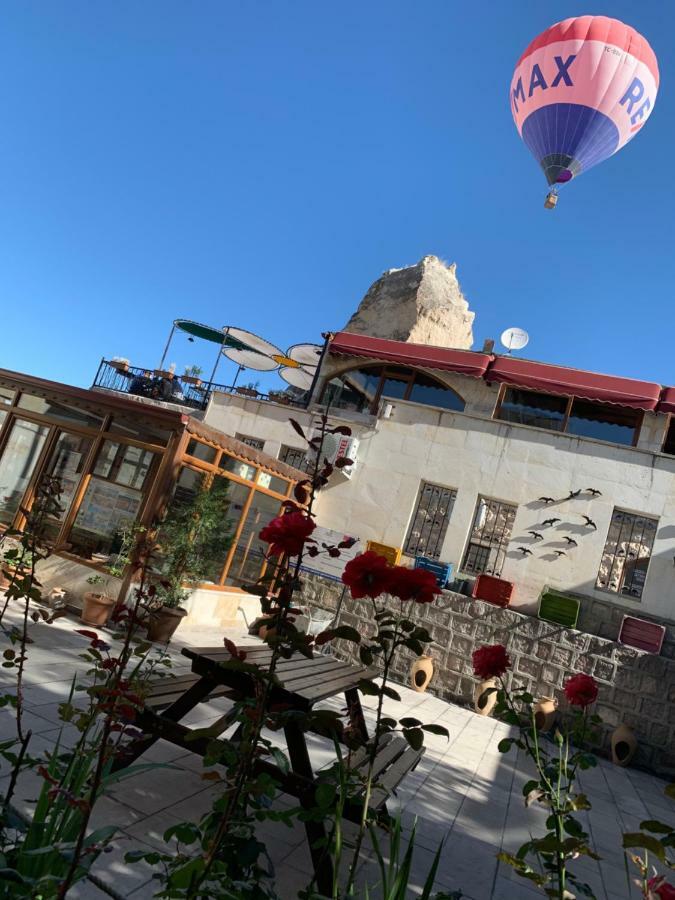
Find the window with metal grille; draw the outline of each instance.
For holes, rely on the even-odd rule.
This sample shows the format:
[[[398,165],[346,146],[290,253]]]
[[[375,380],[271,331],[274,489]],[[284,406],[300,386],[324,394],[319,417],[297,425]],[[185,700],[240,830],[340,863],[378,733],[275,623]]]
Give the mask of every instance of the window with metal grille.
[[[235,433],[235,438],[245,444],[257,450],[263,451],[265,441],[254,437],[241,434],[242,433]]]
[[[416,509],[411,524],[405,545],[405,553],[411,556],[423,556],[434,559],[439,558],[451,513],[457,494],[456,490],[428,483],[422,482]]]
[[[280,461],[284,462],[299,469],[303,469],[305,464],[306,456],[305,450],[289,446],[282,445],[280,450],[279,457]]]
[[[517,507],[511,504],[485,498],[479,497],[462,567],[463,571],[473,574],[486,574],[500,577],[511,535]]]
[[[618,509],[614,509],[596,583],[596,587],[602,590],[629,596],[638,600],[642,596],[658,520]]]

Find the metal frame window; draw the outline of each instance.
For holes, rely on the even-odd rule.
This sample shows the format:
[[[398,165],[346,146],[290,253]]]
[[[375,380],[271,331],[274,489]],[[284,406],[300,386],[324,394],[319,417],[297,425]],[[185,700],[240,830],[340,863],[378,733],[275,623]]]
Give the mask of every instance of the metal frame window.
[[[279,457],[280,461],[299,469],[303,469],[305,464],[307,455],[304,449],[283,445],[280,447]]]
[[[658,521],[649,517],[614,508],[596,582],[597,589],[627,596],[638,600],[642,597]]]
[[[422,481],[415,511],[406,539],[404,552],[411,556],[423,556],[439,560],[443,543],[454,504],[457,494],[456,490]]]
[[[344,409],[375,414],[381,399],[396,399],[443,408],[452,411],[463,411],[465,407],[464,400],[454,389],[428,374],[404,367],[389,365],[373,365],[350,369],[337,374],[324,385],[321,403],[329,405],[333,409]]]
[[[240,433],[235,433],[235,438],[241,442],[259,451],[263,451],[265,443],[265,441],[251,436],[244,435]]]
[[[461,569],[470,574],[488,574],[500,578],[512,532],[517,509],[516,505],[479,496],[477,503],[473,521]]]

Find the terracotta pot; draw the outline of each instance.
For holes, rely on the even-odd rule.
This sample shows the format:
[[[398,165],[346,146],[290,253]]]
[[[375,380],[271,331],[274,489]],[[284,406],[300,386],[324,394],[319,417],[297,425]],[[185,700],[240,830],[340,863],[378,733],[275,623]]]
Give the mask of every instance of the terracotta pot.
[[[106,624],[115,602],[113,598],[103,594],[92,592],[86,592],[83,598],[83,607],[80,619],[83,623],[100,627]]]
[[[418,692],[425,692],[432,678],[434,670],[433,659],[430,655],[423,655],[414,661],[411,666],[411,685],[414,690]]]
[[[535,724],[538,731],[546,732],[551,731],[557,715],[557,703],[554,697],[543,697],[537,701],[534,707]]]
[[[116,361],[111,361],[110,364],[111,366],[119,371],[123,372],[127,372],[129,368],[129,364],[124,362]]]
[[[638,743],[631,729],[624,722],[614,730],[611,739],[611,746],[612,760],[617,766],[625,767],[630,763],[638,748]]]
[[[185,383],[190,384],[198,387],[201,386],[202,382],[200,378],[196,376],[183,375],[180,380]]]
[[[187,614],[187,610],[179,607],[174,608],[163,606],[158,610],[154,611],[150,614],[148,626],[148,640],[167,643],[171,640],[181,621]]]
[[[479,683],[476,687],[474,693],[474,708],[475,712],[482,716],[489,716],[496,704],[497,698],[497,691],[487,692],[491,688],[497,687],[497,678],[490,678]]]

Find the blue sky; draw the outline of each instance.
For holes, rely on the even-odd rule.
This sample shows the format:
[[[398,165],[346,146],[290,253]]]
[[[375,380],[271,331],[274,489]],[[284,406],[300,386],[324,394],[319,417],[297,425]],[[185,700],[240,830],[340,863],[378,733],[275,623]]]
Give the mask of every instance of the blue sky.
[[[476,315],[476,347],[514,323],[530,331],[529,357],[675,384],[669,348],[675,327],[672,156],[675,139],[672,36],[675,29],[675,5],[659,2],[598,3],[592,10],[567,2],[466,3],[446,2],[212,2],[29,2],[0,8],[0,307],[2,311],[2,366],[87,387],[102,356],[125,355],[136,365],[156,366],[174,317],[251,329],[283,347],[341,328],[372,281],[388,268],[410,264],[429,253],[457,262],[459,279]],[[655,110],[643,132],[619,154],[568,186],[555,213],[544,211],[545,180],[514,129],[507,91],[515,62],[531,38],[557,20],[590,11],[622,18],[647,36],[660,61],[661,87]],[[169,360],[211,368],[212,346],[187,343],[177,340]],[[229,381],[235,365],[223,363],[219,380]]]

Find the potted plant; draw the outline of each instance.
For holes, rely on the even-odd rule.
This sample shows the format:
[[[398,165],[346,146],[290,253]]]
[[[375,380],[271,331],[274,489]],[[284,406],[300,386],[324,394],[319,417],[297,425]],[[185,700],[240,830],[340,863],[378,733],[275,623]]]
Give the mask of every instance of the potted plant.
[[[121,357],[113,357],[110,361],[110,365],[118,370],[123,372],[127,372],[129,368],[130,363],[128,359]]]
[[[86,624],[100,627],[106,624],[116,600],[107,593],[109,580],[99,573],[95,573],[86,579],[86,582],[94,588],[99,585],[105,585],[102,591],[91,590],[85,593],[83,599],[83,607],[81,615],[81,621]]]
[[[175,497],[159,529],[158,538],[158,550],[161,562],[161,574],[156,586],[155,595],[149,606],[148,636],[151,641],[169,642],[182,619],[187,613],[182,604],[187,600],[194,586],[208,579],[213,560],[222,560],[230,544],[227,486],[225,479],[215,479],[210,488],[202,486],[188,501]]]
[[[0,567],[0,589],[7,589],[13,580],[27,574],[31,571],[33,564],[33,555],[31,551],[26,549],[22,550],[18,545],[7,550],[2,559],[2,564]]]
[[[184,383],[191,384],[197,387],[201,386],[202,382],[200,377],[203,371],[201,367],[194,365],[185,368],[185,371],[181,379]]]
[[[258,392],[259,382],[251,382],[244,385],[239,386],[235,387],[235,391],[240,394],[245,396],[254,397],[258,397]]]
[[[269,397],[272,401],[286,405],[288,405],[290,401],[288,394],[282,391],[269,391]]]

